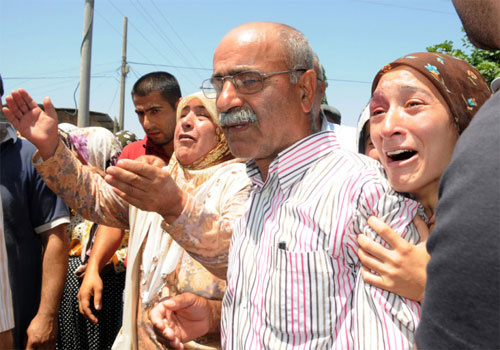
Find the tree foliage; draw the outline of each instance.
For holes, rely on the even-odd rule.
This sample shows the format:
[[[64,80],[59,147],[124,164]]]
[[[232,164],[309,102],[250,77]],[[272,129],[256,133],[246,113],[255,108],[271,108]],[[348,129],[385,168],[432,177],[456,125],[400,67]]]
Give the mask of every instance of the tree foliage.
[[[321,68],[322,67],[323,72],[323,76],[322,78],[324,82],[325,80],[326,85],[325,90],[325,92],[328,86],[328,81],[326,76],[326,72],[324,67],[322,64]],[[325,94],[321,102],[321,104],[328,104],[327,98]]]
[[[426,48],[428,52],[434,52],[443,53],[465,60],[475,67],[482,75],[488,84],[491,84],[492,80],[500,76],[500,50],[485,50],[477,48],[471,43],[462,28],[464,34],[464,38],[462,38],[462,43],[461,48],[455,48],[452,40],[446,40],[440,44],[430,46]]]

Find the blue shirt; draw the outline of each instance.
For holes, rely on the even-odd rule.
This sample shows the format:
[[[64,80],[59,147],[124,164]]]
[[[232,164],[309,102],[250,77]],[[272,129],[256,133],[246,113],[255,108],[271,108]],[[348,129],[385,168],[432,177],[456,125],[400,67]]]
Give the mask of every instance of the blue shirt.
[[[15,326],[14,331],[14,348],[21,348],[23,339],[27,328],[32,319],[36,314],[40,302],[42,267],[42,244],[39,234],[49,229],[69,222],[69,211],[64,202],[51,191],[42,180],[32,164],[32,158],[36,149],[30,142],[16,137],[15,133],[9,131],[0,144],[0,191],[4,214],[4,226],[9,268],[9,276],[11,284],[14,310]],[[0,126],[5,131],[5,124]]]

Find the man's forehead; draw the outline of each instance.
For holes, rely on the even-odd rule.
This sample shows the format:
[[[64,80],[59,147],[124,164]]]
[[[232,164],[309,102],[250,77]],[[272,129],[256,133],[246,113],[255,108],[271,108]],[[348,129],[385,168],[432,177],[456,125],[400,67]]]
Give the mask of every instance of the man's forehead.
[[[215,51],[213,63],[214,69],[214,74],[234,74],[241,71],[255,69],[259,69],[276,65],[281,67],[282,55],[277,54],[277,46],[275,40],[265,33],[260,32],[256,30],[251,29],[235,33],[236,35],[227,37],[222,41]]]
[[[240,45],[244,45],[252,43],[256,43],[265,41],[265,33],[261,31],[259,31],[255,28],[249,28],[249,29],[241,31],[235,35],[234,39],[233,39],[236,43]]]
[[[149,102],[151,103],[147,103],[137,104],[135,107],[136,111],[147,111],[155,109],[163,109],[163,107],[161,104],[154,102]]]

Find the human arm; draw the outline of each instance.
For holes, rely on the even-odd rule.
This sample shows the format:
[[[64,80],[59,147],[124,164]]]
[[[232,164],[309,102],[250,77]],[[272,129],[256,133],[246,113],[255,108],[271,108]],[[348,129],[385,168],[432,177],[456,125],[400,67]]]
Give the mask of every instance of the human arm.
[[[14,328],[14,317],[10,282],[8,272],[8,261],[6,248],[5,244],[3,211],[1,197],[0,200],[0,350],[13,349],[13,341],[12,328]]]
[[[379,219],[373,216],[368,219],[368,225],[381,237],[388,243],[390,247],[386,248],[363,234],[358,234],[358,242],[360,247],[358,251],[358,255],[363,265],[361,268],[361,275],[365,281],[377,287],[397,294],[404,297],[420,302],[423,300],[426,277],[426,267],[430,257],[426,249],[425,245],[429,232],[427,225],[419,216],[415,216],[414,223],[418,230],[422,241],[416,245],[411,244],[402,238],[387,225]]]
[[[122,229],[105,226],[101,225],[97,230],[95,239],[90,256],[84,278],[78,294],[79,312],[93,323],[97,323],[98,319],[92,312],[90,305],[91,299],[93,296],[94,309],[101,310],[102,293],[103,285],[102,280],[99,273],[112,257],[116,250],[120,245],[124,234]]]
[[[90,221],[124,228],[128,228],[128,204],[115,194],[99,174],[90,167],[81,164],[59,139],[57,129],[58,121],[56,111],[47,97],[44,101],[45,112],[41,110],[25,90],[20,89],[12,92],[12,96],[6,98],[8,107],[2,109],[5,115],[21,133],[25,137],[37,147],[38,151],[34,158],[35,166],[45,183],[60,197],[64,200],[69,207],[77,209],[78,213]]]
[[[151,167],[146,164],[127,161],[118,163],[120,168],[108,169],[108,174],[113,175],[105,179],[111,184],[117,186],[116,192],[138,207],[144,210],[160,212],[164,219],[163,227],[190,255],[216,276],[222,279],[226,279],[228,252],[234,223],[245,211],[248,197],[249,181],[243,164],[235,163],[227,165],[214,174],[204,185],[210,189],[206,195],[201,198],[193,196],[187,193],[179,194],[171,192],[183,191],[174,183],[176,187],[173,191],[161,186],[168,187],[168,179],[162,181],[168,174],[167,170]],[[182,208],[177,207],[168,209],[172,206],[178,205],[182,194],[186,200]],[[208,208],[205,201],[217,201],[217,208]],[[164,196],[157,196],[161,192]]]
[[[0,350],[9,350],[13,349],[13,339],[12,330],[6,330],[8,331],[0,332]]]
[[[14,326],[14,319],[10,284],[8,275],[7,264],[8,264],[4,238],[3,223],[2,203],[0,199],[0,278],[0,313],[2,313],[0,316],[0,350],[9,350],[13,348],[13,340],[12,329]]]
[[[159,342],[173,349],[183,349],[183,343],[197,338],[206,334],[219,332],[220,327],[221,307],[221,300],[210,300],[191,293],[184,293],[159,302],[150,312],[150,318],[152,322],[155,333]]]
[[[45,111],[40,108],[27,92],[23,88],[12,92],[11,96],[6,97],[7,107],[2,108],[3,112],[6,117],[21,134],[38,148],[43,159],[48,159],[53,155],[59,142],[58,133],[58,122],[57,113],[49,97],[44,98],[43,103]]]
[[[356,276],[354,288],[353,304],[354,329],[353,333],[355,341],[367,348],[374,349],[391,347],[398,348],[411,348],[414,340],[414,333],[419,322],[421,311],[421,305],[415,301],[369,284],[362,278],[361,269],[362,265],[357,254],[358,249],[357,238],[358,234],[364,234],[369,238],[387,248],[389,247],[387,242],[371,228],[368,222],[371,216],[377,217],[390,226],[396,234],[411,244],[417,244],[420,238],[413,221],[419,209],[419,203],[392,190],[384,177],[366,179],[366,183],[362,186],[360,195],[356,200],[355,231],[349,244],[356,255],[353,259],[355,263],[354,271]]]
[[[65,231],[65,225],[59,225],[40,234],[44,250],[42,264],[42,282],[40,304],[37,313],[31,322],[27,330],[27,349],[38,348],[54,348],[57,337],[58,327],[58,317],[60,301],[64,287],[66,276],[68,260],[68,244]]]

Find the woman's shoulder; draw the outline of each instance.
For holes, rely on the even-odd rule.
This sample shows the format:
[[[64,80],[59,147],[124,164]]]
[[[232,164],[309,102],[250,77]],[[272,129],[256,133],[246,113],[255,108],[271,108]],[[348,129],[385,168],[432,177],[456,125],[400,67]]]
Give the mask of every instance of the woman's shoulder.
[[[245,166],[246,161],[240,158],[236,158],[222,163],[218,165],[218,168],[215,173],[216,174],[222,175],[223,174],[227,174],[227,176],[238,176],[242,175],[246,178],[248,178],[246,171],[246,164]]]
[[[240,159],[233,159],[220,164],[219,164],[217,169],[206,183],[205,186],[212,187],[213,191],[216,187],[223,191],[239,191],[250,186],[251,181],[247,174],[245,163]]]

